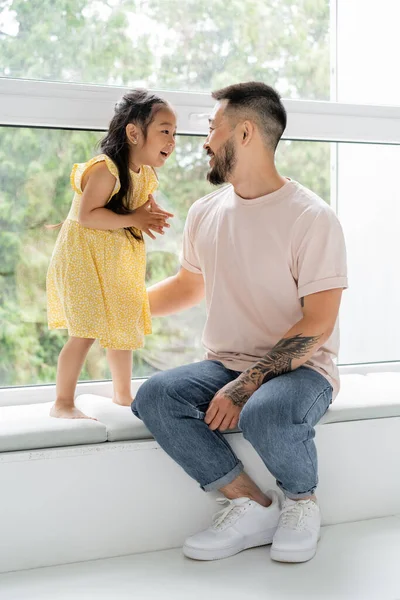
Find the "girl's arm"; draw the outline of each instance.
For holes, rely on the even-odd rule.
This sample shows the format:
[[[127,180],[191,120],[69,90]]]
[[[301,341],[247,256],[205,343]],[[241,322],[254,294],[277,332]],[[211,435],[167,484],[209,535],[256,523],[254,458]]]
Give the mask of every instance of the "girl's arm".
[[[135,211],[131,214],[121,215],[115,213],[105,207],[111,195],[114,188],[116,179],[109,171],[105,163],[101,162],[94,165],[84,176],[82,180],[82,187],[83,193],[81,197],[79,216],[79,222],[83,227],[101,230],[113,230],[128,227],[135,227],[142,230],[154,239],[149,229],[160,232],[160,228],[167,225],[165,216],[157,213],[151,212],[147,210],[147,205],[150,201]]]

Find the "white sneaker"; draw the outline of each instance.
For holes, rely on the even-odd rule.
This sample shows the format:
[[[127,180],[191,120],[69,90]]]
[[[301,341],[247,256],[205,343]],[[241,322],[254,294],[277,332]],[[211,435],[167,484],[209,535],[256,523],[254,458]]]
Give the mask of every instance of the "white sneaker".
[[[321,519],[319,507],[315,502],[309,499],[305,500],[296,501],[286,498],[283,507],[279,522],[278,528],[274,536],[271,551],[271,559],[283,562],[304,562],[310,560],[315,555],[320,534],[320,525]]]
[[[217,499],[217,503],[227,505],[213,517],[213,523],[211,527],[188,538],[183,546],[183,553],[190,558],[200,560],[213,560],[225,558],[236,554],[246,549],[271,543],[278,524],[281,507],[280,496],[274,491],[268,491],[267,496],[273,501],[269,507],[264,507],[246,497],[230,500],[223,498]]]

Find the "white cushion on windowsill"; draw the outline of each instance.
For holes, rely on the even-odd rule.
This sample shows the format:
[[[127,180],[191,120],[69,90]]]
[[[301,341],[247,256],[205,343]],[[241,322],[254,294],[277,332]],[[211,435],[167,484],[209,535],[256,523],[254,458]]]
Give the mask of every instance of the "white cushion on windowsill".
[[[109,442],[132,440],[149,439],[153,439],[153,437],[141,420],[136,417],[132,412],[130,407],[120,406],[113,403],[111,399],[91,394],[84,394],[76,397],[76,406],[87,415],[97,418],[102,423],[106,426],[107,432],[107,438]]]
[[[320,423],[329,423],[380,418],[400,416],[400,373],[392,372],[372,373],[366,375],[350,374],[341,376],[341,390],[329,409],[322,419]]]
[[[86,419],[58,419],[50,417],[49,413],[52,403],[37,404],[5,407],[0,407],[0,452],[37,449],[86,444],[99,443],[107,441],[107,430],[105,425],[100,422]]]
[[[88,394],[83,394],[76,399],[76,406],[99,421],[87,420],[54,419],[48,415],[52,403],[0,407],[0,452],[39,449],[45,448],[120,441],[152,439],[152,435],[141,421],[134,416],[130,407],[122,407],[114,404],[110,398]],[[370,419],[396,417],[400,416],[400,373],[389,372],[385,373],[373,373],[365,375],[350,374],[341,376],[341,391],[321,421],[321,424]]]

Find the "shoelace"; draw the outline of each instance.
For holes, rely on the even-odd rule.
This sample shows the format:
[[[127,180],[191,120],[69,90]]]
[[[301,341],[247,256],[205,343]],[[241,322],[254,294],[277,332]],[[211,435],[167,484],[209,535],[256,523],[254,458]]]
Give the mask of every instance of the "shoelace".
[[[297,501],[294,505],[284,506],[281,515],[280,522],[280,526],[288,528],[295,529],[299,530],[303,528],[305,523],[305,519],[310,513],[312,509],[309,502]]]
[[[222,505],[226,505],[223,509],[217,512],[213,517],[213,529],[220,529],[223,527],[227,526],[234,520],[243,512],[244,506],[242,505],[239,506],[235,504],[230,500],[226,498],[217,498],[216,500],[218,504]]]

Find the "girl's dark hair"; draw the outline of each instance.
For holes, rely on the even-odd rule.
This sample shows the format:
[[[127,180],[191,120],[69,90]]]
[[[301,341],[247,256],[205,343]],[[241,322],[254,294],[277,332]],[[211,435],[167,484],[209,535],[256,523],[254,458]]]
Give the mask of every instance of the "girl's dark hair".
[[[119,192],[115,194],[107,205],[107,208],[118,214],[130,214],[129,200],[133,191],[129,167],[129,145],[126,133],[126,126],[130,123],[135,123],[142,131],[145,140],[146,140],[148,127],[152,122],[156,113],[164,107],[168,106],[168,102],[144,89],[136,89],[126,93],[115,106],[115,113],[110,123],[107,134],[100,142],[101,151],[109,157],[117,166],[121,186]],[[143,240],[142,235],[133,228],[128,229],[136,239]]]

